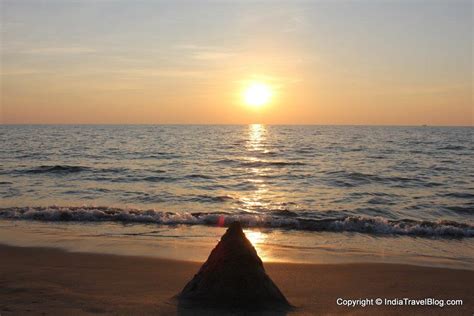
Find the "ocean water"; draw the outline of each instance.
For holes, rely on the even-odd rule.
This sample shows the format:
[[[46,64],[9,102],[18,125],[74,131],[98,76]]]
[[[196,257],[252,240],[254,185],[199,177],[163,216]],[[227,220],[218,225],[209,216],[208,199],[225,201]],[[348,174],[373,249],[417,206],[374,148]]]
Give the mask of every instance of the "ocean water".
[[[433,257],[442,247],[445,257],[472,263],[474,256],[473,238],[474,234],[474,129],[470,127],[386,127],[342,126],[279,126],[257,125],[224,126],[154,125],[0,126],[0,216],[5,228],[20,222],[41,223],[42,231],[53,225],[93,225],[97,231],[114,224],[114,231],[133,229],[138,234],[158,228],[172,231],[180,228],[176,238],[186,235],[186,230],[206,232],[203,237],[215,238],[222,230],[212,230],[238,219],[253,232],[278,235],[279,244],[289,243],[293,249],[313,247],[312,240],[338,239],[339,249],[354,236],[362,241],[357,248],[363,249],[369,237],[376,244],[391,243],[400,238],[417,249],[416,239]]]

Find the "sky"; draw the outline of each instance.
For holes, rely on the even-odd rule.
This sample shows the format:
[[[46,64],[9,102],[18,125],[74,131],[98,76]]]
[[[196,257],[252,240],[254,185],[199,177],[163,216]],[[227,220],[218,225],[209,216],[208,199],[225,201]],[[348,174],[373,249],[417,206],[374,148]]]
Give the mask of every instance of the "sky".
[[[433,125],[473,125],[473,2],[469,0],[416,0],[247,1],[161,1],[143,0],[131,1],[109,0],[0,0],[0,55],[0,124],[248,124],[253,123],[276,124]],[[258,108],[246,105],[241,96],[251,82],[265,83],[271,90],[270,102]]]

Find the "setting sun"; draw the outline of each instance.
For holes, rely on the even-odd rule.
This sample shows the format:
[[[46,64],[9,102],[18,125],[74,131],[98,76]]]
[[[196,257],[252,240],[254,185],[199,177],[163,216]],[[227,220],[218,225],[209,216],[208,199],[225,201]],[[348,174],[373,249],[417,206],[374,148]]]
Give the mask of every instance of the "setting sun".
[[[268,85],[261,83],[253,83],[247,87],[244,92],[244,99],[246,104],[251,106],[258,107],[268,103],[270,100],[272,93],[270,88]]]

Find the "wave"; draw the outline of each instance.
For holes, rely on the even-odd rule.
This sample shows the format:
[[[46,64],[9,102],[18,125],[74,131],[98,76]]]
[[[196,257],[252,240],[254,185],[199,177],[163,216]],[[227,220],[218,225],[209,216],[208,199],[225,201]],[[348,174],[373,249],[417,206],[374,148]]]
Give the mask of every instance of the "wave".
[[[466,206],[450,206],[446,207],[447,209],[457,213],[460,214],[474,214],[474,202],[473,204]]]
[[[201,212],[197,213],[182,212],[184,213],[165,212],[153,210],[125,209],[120,208],[87,206],[81,207],[70,207],[51,206],[47,207],[18,207],[0,208],[0,218],[9,219],[19,219],[46,221],[101,222],[146,223],[165,225],[197,225],[216,226],[220,224],[228,225],[234,221],[239,221],[246,227],[271,228],[306,231],[351,232],[366,233],[380,235],[403,235],[425,237],[454,238],[461,238],[474,237],[474,225],[450,221],[440,221],[434,222],[405,219],[397,220],[390,220],[378,217],[348,216],[324,219],[313,219],[297,217],[294,212],[277,212],[268,214],[243,212],[237,213],[228,213],[224,212],[212,213]]]
[[[122,181],[116,181],[119,182],[137,182],[141,181],[152,182],[172,182],[176,180],[175,178],[167,176],[148,176],[148,177],[141,178],[143,177],[131,177],[124,179],[119,179]]]
[[[205,195],[198,195],[193,197],[189,199],[189,201],[196,202],[205,202],[214,203],[225,202],[230,201],[235,199],[232,196],[228,195],[210,196],[212,195],[203,194]]]
[[[243,167],[252,168],[269,167],[273,166],[277,167],[294,166],[300,166],[307,165],[303,162],[299,161],[289,161],[267,160],[239,160],[229,159],[225,159],[217,160],[216,163],[225,164],[232,164]]]
[[[384,176],[374,174],[358,172],[351,172],[343,170],[326,172],[326,175],[329,176],[327,180],[329,184],[339,187],[353,187],[376,183],[402,188],[411,187],[436,187],[444,185],[437,182],[429,181],[419,178],[414,178],[399,176],[394,176],[390,175]]]
[[[134,158],[135,159],[149,159],[153,160],[158,159],[175,159],[180,158],[180,155],[174,153],[160,152],[156,152],[158,153],[142,155]]]
[[[301,166],[305,165],[305,163],[297,161],[272,161],[259,160],[255,161],[249,161],[239,162],[240,165],[244,167],[256,168],[273,166],[277,167],[294,166]]]
[[[444,194],[444,196],[449,197],[451,197],[463,199],[474,199],[474,194],[467,192],[450,192],[452,193],[448,193]]]
[[[186,175],[185,178],[190,179],[212,179],[212,177],[207,175],[201,174],[189,174],[191,175]]]
[[[85,172],[104,173],[109,173],[120,174],[124,173],[128,171],[128,169],[119,167],[107,168],[94,168],[85,166],[75,165],[43,165],[27,169],[14,170],[10,173],[31,174],[65,174]],[[163,172],[165,171],[158,170],[155,172]]]
[[[463,150],[467,149],[466,147],[458,145],[447,145],[443,147],[439,147],[438,150]]]
[[[70,173],[75,173],[90,170],[88,169],[90,168],[81,166],[63,165],[54,165],[52,166],[45,165],[41,166],[25,170],[24,169],[24,173],[34,174],[49,173],[59,173],[63,174]]]

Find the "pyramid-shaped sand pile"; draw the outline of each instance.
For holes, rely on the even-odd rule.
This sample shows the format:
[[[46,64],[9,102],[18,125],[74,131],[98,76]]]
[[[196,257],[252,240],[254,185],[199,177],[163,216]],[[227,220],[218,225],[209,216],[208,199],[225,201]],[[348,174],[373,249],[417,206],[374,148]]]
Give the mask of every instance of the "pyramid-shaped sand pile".
[[[177,297],[182,301],[201,303],[206,306],[213,305],[244,307],[250,306],[261,307],[280,305],[289,306],[288,302],[282,293],[265,272],[262,262],[255,249],[245,235],[239,222],[234,222],[230,226],[199,271]]]

